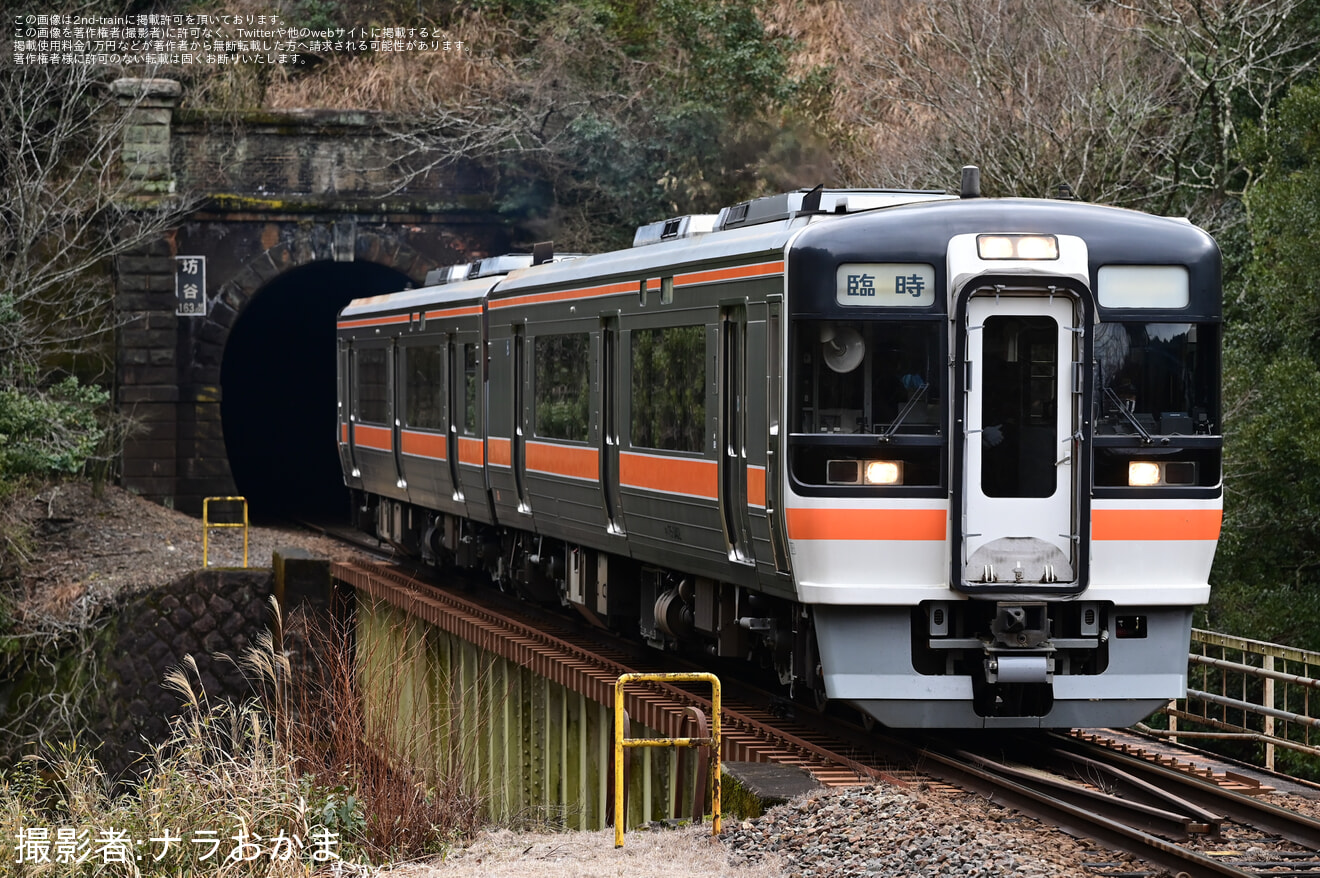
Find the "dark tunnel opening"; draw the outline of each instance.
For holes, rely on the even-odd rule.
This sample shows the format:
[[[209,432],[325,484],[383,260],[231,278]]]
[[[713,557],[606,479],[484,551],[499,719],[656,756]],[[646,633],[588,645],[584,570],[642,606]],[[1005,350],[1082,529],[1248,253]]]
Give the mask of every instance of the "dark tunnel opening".
[[[396,291],[409,285],[406,275],[378,264],[318,262],[286,272],[259,291],[239,316],[226,342],[221,371],[221,415],[228,458],[238,493],[247,498],[251,515],[256,519],[305,518],[321,522],[347,521],[349,500],[340,469],[336,439],[336,315],[351,299]]]

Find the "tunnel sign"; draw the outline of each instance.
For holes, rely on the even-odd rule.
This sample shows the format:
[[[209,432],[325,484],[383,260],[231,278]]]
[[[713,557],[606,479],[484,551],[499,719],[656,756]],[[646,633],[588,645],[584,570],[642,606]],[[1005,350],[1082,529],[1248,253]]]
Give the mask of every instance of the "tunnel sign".
[[[205,256],[176,256],[176,316],[206,316]]]

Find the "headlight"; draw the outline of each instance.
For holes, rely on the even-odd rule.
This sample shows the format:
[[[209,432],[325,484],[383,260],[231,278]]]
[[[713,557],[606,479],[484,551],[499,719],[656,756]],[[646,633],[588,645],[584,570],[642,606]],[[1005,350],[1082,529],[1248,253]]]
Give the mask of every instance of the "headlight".
[[[1187,461],[1154,462],[1150,461],[1130,461],[1128,471],[1128,484],[1132,487],[1173,486],[1192,486],[1196,484],[1196,463]]]
[[[869,485],[902,485],[902,463],[897,461],[866,461],[865,466],[865,483]]]
[[[1059,256],[1057,237],[1052,235],[977,235],[978,257],[983,260],[1005,260],[1009,259],[1028,260],[1057,260]]]
[[[1136,487],[1153,486],[1159,484],[1161,480],[1160,467],[1157,463],[1138,461],[1131,461],[1129,465],[1129,476],[1128,480],[1129,486]]]
[[[827,462],[826,480],[828,484],[849,485],[891,486],[903,484],[903,463],[899,461],[873,460],[864,461],[852,460],[831,460]]]

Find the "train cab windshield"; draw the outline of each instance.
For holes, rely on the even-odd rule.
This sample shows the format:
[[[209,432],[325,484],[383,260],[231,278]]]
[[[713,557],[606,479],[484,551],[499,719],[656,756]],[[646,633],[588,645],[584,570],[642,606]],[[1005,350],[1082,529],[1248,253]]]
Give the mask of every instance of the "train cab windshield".
[[[1095,385],[1094,404],[1097,435],[1187,436],[1219,433],[1215,384],[1218,373],[1217,326],[1186,323],[1125,322],[1098,324],[1094,341]]]
[[[798,487],[937,487],[943,482],[940,448],[943,444],[946,371],[940,320],[895,320],[875,321],[803,320],[796,324],[791,342],[792,389],[790,416],[792,472]]]
[[[1217,386],[1219,371],[1219,326],[1215,323],[1119,321],[1098,324],[1093,341],[1095,485],[1098,490],[1143,488],[1166,492],[1172,489],[1216,490],[1221,477],[1220,413]]]

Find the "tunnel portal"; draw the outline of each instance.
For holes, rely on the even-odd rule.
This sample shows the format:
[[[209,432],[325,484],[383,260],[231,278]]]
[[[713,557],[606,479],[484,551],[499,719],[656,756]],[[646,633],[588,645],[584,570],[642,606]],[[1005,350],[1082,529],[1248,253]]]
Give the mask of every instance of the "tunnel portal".
[[[336,314],[352,299],[405,289],[410,280],[401,272],[375,263],[319,261],[290,270],[273,279],[254,296],[235,322],[225,347],[221,369],[221,416],[226,449],[237,492],[247,498],[254,520],[301,518],[322,522],[346,521],[349,501],[341,475],[336,443]]]

